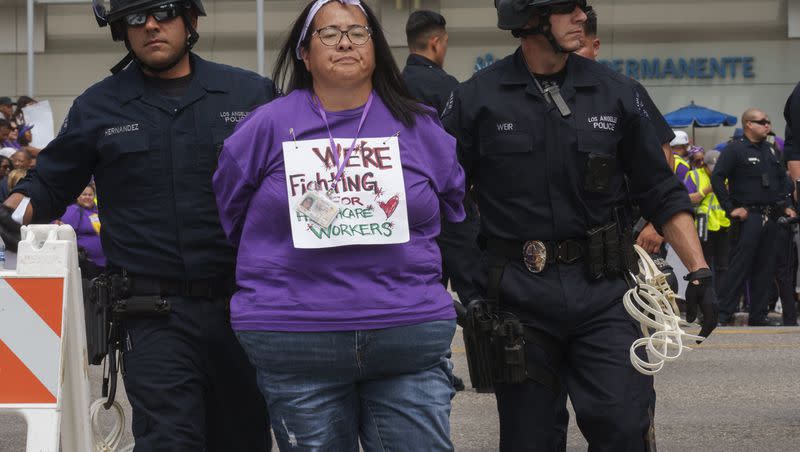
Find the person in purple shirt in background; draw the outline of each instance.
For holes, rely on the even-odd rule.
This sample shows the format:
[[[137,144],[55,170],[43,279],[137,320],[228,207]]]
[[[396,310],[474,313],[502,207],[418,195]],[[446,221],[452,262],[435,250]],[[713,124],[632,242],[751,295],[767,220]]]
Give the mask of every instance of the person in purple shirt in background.
[[[82,265],[83,276],[91,278],[98,275],[106,265],[106,258],[102,250],[99,233],[100,225],[97,206],[95,204],[95,190],[93,185],[88,185],[77,199],[75,204],[68,206],[62,218],[56,221],[59,224],[68,224],[75,230],[77,238],[77,246],[85,251],[86,259],[89,263],[86,268]]]
[[[440,212],[449,222],[463,221],[464,173],[456,158],[455,141],[442,128],[434,111],[414,101],[404,86],[379,22],[368,5],[357,0],[317,0],[307,5],[293,26],[276,64],[274,81],[288,94],[252,112],[225,142],[213,182],[222,224],[232,243],[237,246],[237,292],[231,300],[231,323],[258,374],[258,382],[268,404],[277,441],[282,450],[356,451],[360,443],[365,451],[384,450],[445,451],[454,449],[449,438],[449,418],[453,388],[449,349],[456,325],[452,298],[441,283],[441,258],[435,239],[440,231]]]

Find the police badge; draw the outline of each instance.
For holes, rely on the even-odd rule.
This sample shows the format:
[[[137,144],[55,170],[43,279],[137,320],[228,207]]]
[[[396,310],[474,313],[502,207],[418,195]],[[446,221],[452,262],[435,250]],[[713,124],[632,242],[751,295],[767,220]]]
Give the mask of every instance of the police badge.
[[[528,270],[532,273],[538,273],[542,272],[546,264],[547,256],[547,252],[545,244],[537,240],[532,241],[528,241],[523,244],[523,260]]]

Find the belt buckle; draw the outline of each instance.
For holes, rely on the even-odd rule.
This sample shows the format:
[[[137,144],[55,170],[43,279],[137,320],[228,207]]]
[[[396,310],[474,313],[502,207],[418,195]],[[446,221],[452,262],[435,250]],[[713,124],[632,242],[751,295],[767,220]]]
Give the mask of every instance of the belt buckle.
[[[533,241],[528,241],[523,244],[523,260],[527,268],[530,272],[535,274],[543,271],[547,260],[547,250],[545,245],[542,241],[532,240]]]

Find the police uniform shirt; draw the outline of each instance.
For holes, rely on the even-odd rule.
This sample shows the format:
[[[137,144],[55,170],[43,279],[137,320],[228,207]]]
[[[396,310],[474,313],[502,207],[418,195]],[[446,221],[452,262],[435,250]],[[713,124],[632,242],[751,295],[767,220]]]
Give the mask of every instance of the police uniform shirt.
[[[564,82],[560,92],[573,114],[564,119],[555,106],[547,103],[536,86],[518,48],[516,53],[483,70],[458,87],[443,114],[443,125],[457,139],[459,156],[471,183],[475,183],[482,220],[482,235],[512,240],[556,240],[585,237],[588,229],[614,221],[613,208],[627,203],[623,174],[629,179],[631,201],[639,205],[643,216],[659,227],[680,211],[690,212],[691,207],[686,190],[667,165],[656,132],[648,118],[642,93],[632,81],[593,61],[574,55],[568,57]]]
[[[800,145],[795,145],[795,141],[800,140],[800,83],[798,83],[786,103],[784,111],[784,117],[786,121],[786,126],[784,150],[784,157],[786,161],[800,161]]]
[[[758,206],[777,205],[781,207],[787,207],[787,198],[790,188],[790,183],[780,158],[766,140],[755,144],[745,137],[732,140],[721,154],[714,169],[711,179],[714,192],[723,208],[729,214],[734,208],[744,206]],[[728,189],[724,182],[728,180]]]
[[[147,89],[143,73],[135,63],[91,87],[74,101],[58,136],[40,153],[36,167],[13,191],[30,196],[34,211],[33,223],[46,223],[61,216],[94,174],[102,224],[101,241],[110,264],[134,273],[174,279],[192,280],[233,274],[234,251],[221,229],[211,180],[223,142],[242,118],[255,107],[273,99],[275,90],[271,81],[251,72],[206,61],[191,53],[192,78],[180,99],[161,96],[157,89]]]
[[[407,59],[406,66],[403,70],[402,75],[412,96],[421,102],[432,107],[436,108],[437,112],[441,114],[452,91],[459,83],[457,79],[447,73],[435,63],[422,55],[411,53]]]
[[[660,144],[669,144],[675,138],[675,134],[673,130],[669,125],[652,100],[647,91],[638,81],[631,79],[631,83],[635,86],[635,98],[636,106],[644,117],[648,118],[654,128]]]

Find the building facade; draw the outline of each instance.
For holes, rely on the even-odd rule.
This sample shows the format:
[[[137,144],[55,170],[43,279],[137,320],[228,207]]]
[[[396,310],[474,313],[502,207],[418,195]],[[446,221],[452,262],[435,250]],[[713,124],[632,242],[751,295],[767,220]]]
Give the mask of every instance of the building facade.
[[[737,116],[750,106],[765,109],[774,121],[776,133],[783,135],[783,104],[800,77],[800,0],[593,0],[600,21],[601,57],[604,63],[625,74],[639,79],[664,113],[693,102]],[[109,29],[99,29],[91,13],[91,3],[80,0],[40,0],[35,7],[34,41],[35,57],[34,96],[52,101],[56,123],[60,123],[75,96],[108,74],[108,69],[125,54],[124,44],[111,42]],[[478,69],[514,51],[518,43],[510,34],[496,29],[496,17],[492,0],[367,0],[379,14],[401,68],[406,56],[404,25],[409,13],[418,7],[439,11],[446,17],[450,34],[450,47],[445,69],[461,80],[466,80]],[[212,60],[256,70],[256,7],[254,1],[204,0],[209,17],[199,19],[197,53]],[[0,0],[0,96],[26,94],[26,8],[22,0]],[[293,20],[307,2],[303,0],[265,0],[266,73],[271,72],[272,64]],[[731,135],[733,128],[696,130],[696,141],[702,145],[713,145]]]

